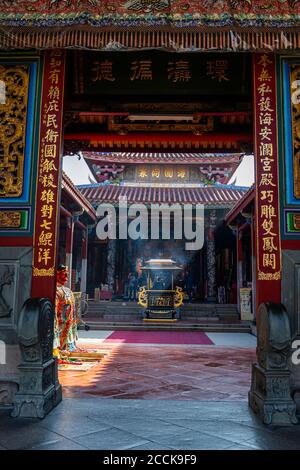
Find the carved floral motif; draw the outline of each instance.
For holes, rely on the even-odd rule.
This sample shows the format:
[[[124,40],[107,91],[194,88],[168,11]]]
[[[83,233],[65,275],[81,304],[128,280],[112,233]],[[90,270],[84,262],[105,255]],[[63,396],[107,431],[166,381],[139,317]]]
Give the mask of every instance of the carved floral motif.
[[[8,265],[0,266],[0,317],[4,317],[12,315],[13,307],[11,301],[13,291],[14,287],[15,271],[13,267],[9,267]]]
[[[293,157],[294,179],[293,186],[294,190],[294,194],[295,198],[300,199],[300,104],[298,104],[298,100],[294,100],[292,104],[292,122],[293,150]],[[291,68],[291,83],[293,83],[300,79],[300,65],[292,65]]]
[[[0,0],[0,21],[13,23],[18,22],[24,24],[24,20],[30,20],[37,24],[43,17],[43,23],[53,24],[53,20],[60,24],[65,22],[69,24],[78,24],[84,22],[96,24],[102,23],[118,25],[125,22],[129,24],[138,21],[143,21],[149,23],[156,20],[160,22],[167,21],[201,24],[219,23],[226,26],[237,21],[244,23],[250,22],[252,26],[256,21],[261,25],[262,21],[273,24],[283,22],[290,25],[295,24],[299,21],[300,4],[299,0],[275,0],[271,1],[261,0],[206,0],[200,1],[196,0],[110,0],[103,2],[99,0],[21,0],[17,2],[12,0]],[[19,14],[17,18],[7,17],[7,13]]]
[[[20,211],[0,211],[0,228],[19,228],[21,224],[21,215],[22,215]]]
[[[21,197],[23,188],[24,157],[25,143],[25,132],[27,112],[27,103],[29,80],[29,66],[25,65],[10,65],[0,64],[0,83],[2,83],[2,88],[0,104],[0,120],[1,124],[0,129],[0,198]]]

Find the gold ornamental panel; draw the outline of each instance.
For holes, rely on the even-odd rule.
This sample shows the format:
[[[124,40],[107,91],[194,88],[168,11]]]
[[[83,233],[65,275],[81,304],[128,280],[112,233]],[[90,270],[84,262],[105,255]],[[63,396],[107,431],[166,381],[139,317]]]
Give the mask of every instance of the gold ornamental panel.
[[[19,228],[21,225],[21,212],[19,211],[0,211],[0,228]]]
[[[296,102],[292,102],[292,140],[293,162],[294,180],[293,185],[294,195],[296,199],[300,199],[300,104],[298,104],[298,100],[293,100]],[[300,79],[300,65],[292,65],[291,68],[291,83],[293,83]],[[291,97],[294,91],[292,88],[291,93]]]
[[[29,83],[29,66],[24,64],[16,65],[0,64],[0,123],[0,198],[16,198],[22,195],[24,179],[24,161],[27,112]]]
[[[298,231],[300,231],[300,214],[293,214],[293,220],[294,228]]]

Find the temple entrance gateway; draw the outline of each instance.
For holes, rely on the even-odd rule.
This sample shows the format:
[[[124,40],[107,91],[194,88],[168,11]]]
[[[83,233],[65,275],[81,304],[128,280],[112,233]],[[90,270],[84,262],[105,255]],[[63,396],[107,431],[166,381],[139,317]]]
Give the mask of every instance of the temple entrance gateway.
[[[84,291],[87,278],[92,281],[94,290],[104,281],[114,295],[125,290],[119,285],[126,280],[127,270],[140,267],[128,265],[125,255],[132,243],[128,240],[105,243],[95,239],[96,205],[105,202],[115,206],[124,195],[130,203],[174,202],[206,205],[205,245],[193,259],[186,262],[192,285],[198,281],[198,299],[215,302],[233,294],[241,281],[254,284],[254,309],[257,315],[259,346],[258,364],[254,367],[250,403],[266,422],[294,422],[295,404],[290,397],[290,372],[294,388],[300,380],[297,371],[291,364],[291,339],[299,336],[298,322],[294,317],[297,310],[285,288],[281,290],[282,252],[285,272],[295,272],[297,257],[289,252],[299,251],[297,146],[292,136],[298,114],[298,100],[290,97],[300,71],[295,55],[281,57],[282,49],[298,49],[299,33],[288,27],[298,21],[287,5],[280,5],[274,24],[262,11],[256,24],[249,5],[237,31],[232,14],[232,6],[224,5],[231,31],[217,29],[214,20],[206,26],[211,32],[204,31],[201,18],[207,20],[207,6],[200,6],[196,16],[191,12],[196,32],[185,29],[185,18],[178,31],[175,18],[183,18],[175,6],[174,16],[151,5],[151,20],[157,25],[149,33],[133,23],[125,35],[122,22],[132,9],[131,1],[115,7],[122,21],[118,26],[110,24],[111,15],[105,9],[99,14],[97,2],[89,3],[87,16],[72,15],[73,2],[66,6],[57,1],[51,10],[45,3],[40,9],[46,17],[49,13],[57,30],[40,30],[39,15],[27,9],[26,3],[5,5],[5,15],[0,20],[2,26],[0,68],[1,92],[0,111],[5,130],[0,136],[1,176],[1,287],[0,338],[7,346],[7,363],[0,365],[1,404],[15,407],[14,415],[41,417],[60,401],[60,392],[54,363],[48,354],[53,335],[50,313],[55,300],[59,219],[63,211],[66,220],[61,226],[61,241],[66,234],[59,256],[69,265],[77,287]],[[231,232],[220,223],[227,213],[244,195],[244,189],[227,185],[229,178],[242,155],[254,151],[256,160],[255,208],[249,218],[244,211],[232,215],[229,223]],[[70,184],[60,204],[62,154],[78,154],[88,162],[93,174],[91,185],[74,189]],[[68,18],[69,28],[63,36],[59,34],[61,9]],[[134,249],[138,259],[154,248],[137,242]],[[148,25],[150,14],[143,9],[137,15]],[[284,349],[280,350],[278,334],[278,323],[284,337]],[[181,246],[171,240],[170,247],[182,256]],[[264,305],[266,301],[280,304],[282,299],[289,313],[281,306]],[[115,273],[121,266],[122,279],[117,281]],[[78,31],[76,20],[88,23]],[[253,260],[245,259],[251,244]],[[16,51],[21,39],[25,41],[23,50]],[[93,30],[88,24],[96,14]],[[281,115],[280,108],[287,110],[287,117]],[[82,51],[79,47],[86,47],[97,50]],[[249,19],[255,30],[248,31]],[[36,376],[32,371],[32,363],[37,367]],[[166,31],[160,28],[166,18]],[[241,276],[237,276],[237,266],[241,267]],[[153,51],[163,46],[167,51]],[[97,256],[100,273],[94,261]],[[69,45],[78,50],[65,50]],[[130,49],[126,55],[120,48]],[[232,280],[228,293],[228,278]]]
[[[143,235],[135,240],[122,240],[98,239],[95,226],[89,233],[88,267],[87,272],[88,295],[92,299],[129,300],[129,278],[132,272],[137,276],[137,288],[141,283],[141,265],[153,256],[171,257],[184,268],[179,283],[185,291],[186,299],[200,303],[237,304],[235,255],[236,247],[235,237],[223,222],[226,214],[247,190],[227,184],[238,167],[246,151],[252,152],[252,109],[251,84],[246,78],[251,72],[251,57],[247,54],[239,55],[237,60],[234,54],[216,55],[171,54],[159,51],[120,53],[74,52],[68,55],[68,66],[72,85],[68,89],[65,113],[68,118],[65,133],[65,153],[76,153],[85,160],[92,174],[93,183],[78,188],[95,209],[105,203],[118,207],[120,201],[150,207],[155,204],[204,206],[204,245],[194,251],[185,250],[183,238],[164,240],[160,233],[155,239]],[[89,68],[91,75],[84,73]]]

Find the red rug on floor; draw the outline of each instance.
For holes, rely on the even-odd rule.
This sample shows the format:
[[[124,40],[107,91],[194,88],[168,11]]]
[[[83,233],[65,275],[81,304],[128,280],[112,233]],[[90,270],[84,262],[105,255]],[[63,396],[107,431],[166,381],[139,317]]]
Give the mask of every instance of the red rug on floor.
[[[148,344],[184,344],[188,345],[192,344],[205,345],[212,345],[214,344],[206,334],[202,332],[192,332],[158,331],[115,331],[105,339],[103,343],[125,343]]]

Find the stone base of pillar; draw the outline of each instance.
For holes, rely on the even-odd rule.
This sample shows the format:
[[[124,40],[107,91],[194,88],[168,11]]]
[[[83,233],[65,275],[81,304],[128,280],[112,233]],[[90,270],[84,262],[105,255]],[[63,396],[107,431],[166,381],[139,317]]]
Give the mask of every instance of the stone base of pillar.
[[[37,418],[44,418],[62,399],[62,392],[60,384],[55,381],[53,382],[53,377],[55,377],[56,361],[57,360],[53,359],[46,364],[36,367],[29,367],[25,365],[20,365],[19,367],[22,374],[22,379],[19,391],[16,393],[14,403],[14,408],[12,412],[12,417]]]
[[[217,297],[215,296],[211,296],[207,297],[206,301],[208,302],[206,303],[217,303]]]
[[[18,389],[18,384],[17,382],[7,381],[3,380],[5,381],[0,380],[0,410],[3,406],[4,410],[7,407],[11,407],[13,402],[14,402],[15,394],[17,393]]]
[[[25,302],[20,314],[17,327],[18,335],[18,339],[21,351],[22,361],[18,367],[20,375],[19,389],[15,396],[13,404],[14,408],[12,413],[12,417],[43,418],[62,400],[62,395],[61,388],[58,381],[57,366],[57,361],[53,356],[53,325],[54,311],[53,306],[48,299],[30,299]]]
[[[255,413],[260,416],[264,424],[271,425],[288,425],[297,424],[296,411],[296,403],[292,400],[290,392],[290,372],[286,370],[269,371],[256,364],[252,364],[252,378],[251,389],[249,393],[249,405]]]

